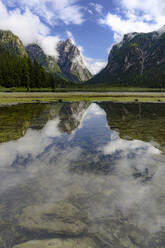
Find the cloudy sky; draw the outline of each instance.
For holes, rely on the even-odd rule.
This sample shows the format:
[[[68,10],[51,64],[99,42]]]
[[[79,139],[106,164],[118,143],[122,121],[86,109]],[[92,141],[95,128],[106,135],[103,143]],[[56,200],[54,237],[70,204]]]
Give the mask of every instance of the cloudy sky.
[[[135,32],[149,32],[158,29],[165,24],[165,0],[81,0],[0,0],[0,29],[8,29],[12,31],[20,37],[25,45],[32,42],[39,42],[48,55],[58,55],[54,49],[59,39],[63,39],[72,38],[77,46],[81,49],[84,59],[90,70],[94,73],[98,72],[103,67],[104,67],[107,60],[109,50],[113,44],[121,40],[124,33]]]

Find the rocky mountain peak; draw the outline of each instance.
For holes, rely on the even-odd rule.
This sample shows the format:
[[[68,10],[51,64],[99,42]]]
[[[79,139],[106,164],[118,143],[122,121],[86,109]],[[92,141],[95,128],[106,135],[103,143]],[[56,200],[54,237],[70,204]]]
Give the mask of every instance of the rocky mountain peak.
[[[156,31],[151,32],[147,33],[140,33],[134,32],[126,34],[124,36],[122,41],[114,45],[115,46],[113,47],[120,48],[126,43],[130,42],[135,39],[137,38],[135,37],[141,37],[143,39],[145,38],[146,40],[147,37],[151,39],[150,40],[160,39],[158,38],[165,33],[165,25]]]
[[[30,58],[31,58],[33,62],[35,60],[41,65],[50,71],[60,75],[65,78],[76,82],[86,81],[91,78],[91,74],[86,67],[82,58],[81,54],[79,50],[75,45],[72,39],[68,39],[65,41],[60,41],[58,44],[57,48],[59,55],[58,60],[57,60],[52,56],[47,56],[44,52],[42,48],[37,44],[31,44],[26,47],[28,53]]]
[[[53,56],[49,56],[45,54],[43,50],[38,44],[34,43],[27,45],[26,49],[28,53],[28,54],[32,61],[36,60],[38,63],[49,71],[58,74],[62,73],[61,72],[56,60]]]
[[[92,76],[88,69],[87,68],[84,62],[79,49],[77,48],[72,40],[73,39],[69,39],[65,41],[60,41],[57,47],[59,55],[59,57],[58,62],[61,70],[66,77],[73,81],[77,81],[82,82],[80,81],[85,81],[89,80]]]
[[[124,35],[124,40],[130,40],[132,39],[137,35],[139,34],[136,32],[132,32]]]
[[[126,34],[121,42],[113,46],[110,52],[107,66],[97,75],[88,82],[95,83],[106,83],[123,85],[127,85],[150,86],[156,87],[156,82],[157,84],[159,78],[161,84],[165,83],[164,77],[165,63],[165,25],[157,31],[146,33],[132,33]]]
[[[73,44],[74,46],[74,41],[70,38],[66,40],[65,43],[72,46]]]
[[[69,58],[70,60],[76,57],[76,56],[80,56],[80,52],[78,48],[75,46],[74,42],[70,39],[69,39],[65,41],[60,41],[57,48],[60,56],[63,52],[63,55],[66,57],[64,58]]]
[[[27,52],[28,52],[29,56],[33,62],[35,59],[38,63],[39,62],[40,65],[44,66],[48,66],[47,59],[47,57],[43,50],[38,44],[32,43],[33,44],[29,44],[26,48]]]
[[[8,31],[0,30],[0,50],[4,52],[7,52],[11,53],[15,55],[23,56],[27,56],[27,53],[25,48],[22,42],[18,37],[19,36],[14,35],[11,31]]]
[[[29,56],[32,61],[36,61],[48,71],[58,76],[68,80],[76,82],[80,82],[89,80],[92,76],[85,64],[81,55],[81,53],[74,43],[73,39],[68,39],[65,41],[59,41],[57,48],[59,54],[59,58],[57,59],[53,56],[47,55],[39,44],[34,43],[30,44],[25,48],[22,42],[19,37],[15,35],[10,31],[6,31],[0,30],[0,51],[4,53],[4,52],[19,56]]]
[[[160,28],[160,29],[156,31],[159,35],[161,35],[165,33],[165,24],[164,26]]]

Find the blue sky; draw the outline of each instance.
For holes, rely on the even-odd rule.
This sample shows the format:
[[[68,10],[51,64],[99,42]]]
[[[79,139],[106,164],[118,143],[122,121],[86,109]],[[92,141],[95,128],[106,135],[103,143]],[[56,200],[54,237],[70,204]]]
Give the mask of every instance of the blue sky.
[[[97,73],[100,69],[104,67],[106,63],[109,51],[113,44],[120,41],[125,33],[135,32],[149,32],[158,29],[165,24],[165,0],[90,0],[9,0],[0,0],[0,29],[9,29],[19,36],[25,45],[34,42],[38,42],[47,54],[57,56],[56,45],[60,39],[72,38],[77,46],[80,48],[85,62],[93,73]]]

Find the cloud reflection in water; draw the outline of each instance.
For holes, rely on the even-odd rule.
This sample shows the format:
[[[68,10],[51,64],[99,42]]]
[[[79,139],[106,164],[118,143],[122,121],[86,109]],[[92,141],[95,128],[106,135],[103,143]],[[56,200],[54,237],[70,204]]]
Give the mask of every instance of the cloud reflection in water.
[[[71,134],[61,131],[62,125],[60,115],[55,120],[49,120],[42,130],[28,129],[24,137],[16,141],[11,141],[0,145],[1,162],[0,191],[1,199],[6,198],[10,201],[9,196],[9,190],[14,192],[16,188],[23,187],[26,193],[26,198],[24,193],[19,193],[18,197],[22,200],[24,206],[28,205],[36,204],[41,202],[68,201],[77,206],[89,217],[89,232],[101,233],[99,235],[107,235],[104,220],[108,221],[109,228],[121,218],[125,218],[126,222],[124,222],[120,225],[134,225],[141,230],[145,229],[149,232],[154,233],[161,230],[165,225],[165,209],[164,204],[165,190],[165,179],[164,157],[159,150],[151,145],[150,143],[138,140],[127,140],[121,139],[118,132],[112,130],[108,125],[105,111],[98,105],[94,103],[89,106],[84,112],[77,128]],[[31,191],[27,190],[32,179],[35,183],[35,187],[31,186]],[[67,119],[65,119],[65,128],[67,127]],[[74,117],[68,120],[74,121]],[[68,122],[69,130],[71,125]],[[30,193],[30,199],[27,197]]]

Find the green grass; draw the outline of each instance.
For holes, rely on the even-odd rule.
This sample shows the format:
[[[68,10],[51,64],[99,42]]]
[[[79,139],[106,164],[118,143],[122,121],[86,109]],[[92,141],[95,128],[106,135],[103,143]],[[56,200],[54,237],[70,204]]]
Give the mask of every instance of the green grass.
[[[141,93],[139,93],[133,96],[130,92],[127,96],[127,94],[119,94],[113,95],[113,93],[106,94],[102,93],[99,94],[95,93],[94,94],[88,93],[16,93],[12,92],[14,93],[1,93],[0,96],[0,102],[1,104],[22,103],[30,103],[38,101],[41,102],[53,102],[61,100],[64,101],[91,101],[89,102],[96,101],[104,101],[125,102],[132,102],[136,101],[143,102],[156,102],[160,101],[161,102],[165,102],[165,96],[164,96],[157,94],[156,96],[152,95],[152,93],[148,94],[144,95],[146,94],[141,95]]]

